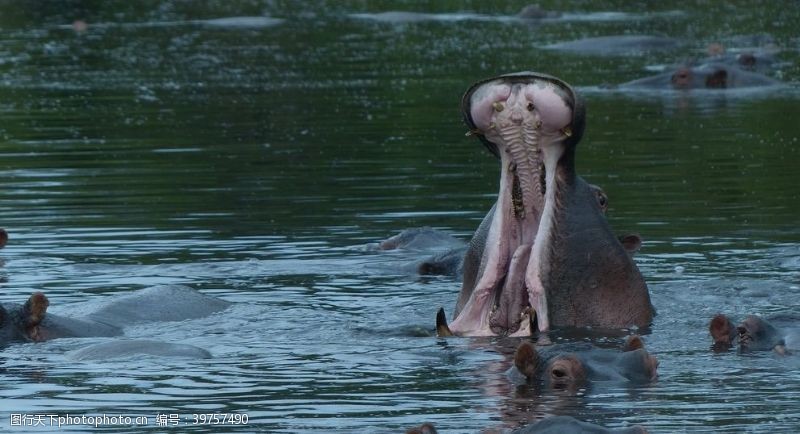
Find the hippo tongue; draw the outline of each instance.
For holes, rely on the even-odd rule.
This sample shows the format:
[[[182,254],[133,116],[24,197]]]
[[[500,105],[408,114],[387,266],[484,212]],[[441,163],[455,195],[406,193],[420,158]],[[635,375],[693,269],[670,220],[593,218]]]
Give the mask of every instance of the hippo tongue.
[[[484,83],[472,92],[470,99],[470,116],[483,140],[491,144],[501,160],[500,190],[481,261],[479,276],[473,292],[449,329],[459,334],[486,335],[513,333],[521,328],[520,321],[529,305],[535,309],[540,331],[549,328],[546,297],[542,281],[541,262],[547,254],[555,207],[555,176],[557,163],[564,150],[563,139],[568,136],[572,113],[564,98],[562,90],[548,81],[526,77],[513,79],[503,78]],[[528,329],[523,323],[521,332]]]

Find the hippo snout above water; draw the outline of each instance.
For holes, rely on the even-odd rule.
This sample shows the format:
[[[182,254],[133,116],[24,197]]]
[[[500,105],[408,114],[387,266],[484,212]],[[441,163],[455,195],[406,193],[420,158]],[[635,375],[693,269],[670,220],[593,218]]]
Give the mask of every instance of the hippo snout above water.
[[[718,314],[709,322],[709,332],[713,340],[712,349],[716,351],[725,351],[736,345],[740,351],[774,351],[780,354],[785,354],[792,350],[800,349],[800,319],[792,317],[776,317],[769,320],[755,315],[748,315],[736,326],[725,314]]]
[[[730,89],[771,86],[780,85],[779,81],[762,74],[745,70],[735,65],[714,62],[693,66],[680,66],[672,70],[650,77],[634,80],[620,85],[620,89],[645,89],[664,90],[671,89],[680,90],[703,89]]]
[[[628,338],[620,350],[605,349],[592,347],[584,348],[574,348],[568,345],[557,345],[539,350],[530,342],[524,341],[518,347],[514,356],[514,365],[508,372],[510,379],[516,383],[521,382],[539,384],[549,388],[573,390],[597,381],[617,381],[639,383],[646,383],[656,379],[658,362],[656,358],[647,352],[640,337],[635,335]]]
[[[539,332],[563,326],[617,328],[650,325],[654,313],[646,284],[631,257],[609,227],[597,190],[576,174],[575,151],[584,131],[585,110],[581,99],[571,86],[554,77],[533,71],[503,75],[478,82],[468,89],[462,100],[463,116],[470,130],[500,161],[500,190],[495,204],[474,234],[464,258],[462,288],[456,304],[453,322],[448,325],[442,311],[436,318],[439,335],[532,335],[534,319]]]

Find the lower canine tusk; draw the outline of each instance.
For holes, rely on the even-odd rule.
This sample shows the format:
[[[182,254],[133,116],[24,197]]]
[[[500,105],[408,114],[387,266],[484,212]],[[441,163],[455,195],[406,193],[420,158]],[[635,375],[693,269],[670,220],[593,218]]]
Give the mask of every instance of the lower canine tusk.
[[[446,315],[443,308],[440,308],[437,313],[436,320],[436,328],[437,336],[442,337],[454,336],[454,335],[449,328],[447,324]]]

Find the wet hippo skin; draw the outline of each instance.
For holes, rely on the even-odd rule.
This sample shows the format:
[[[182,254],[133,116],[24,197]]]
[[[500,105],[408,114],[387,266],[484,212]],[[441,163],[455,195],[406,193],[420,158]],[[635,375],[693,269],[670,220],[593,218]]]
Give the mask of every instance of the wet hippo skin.
[[[635,80],[619,85],[623,89],[676,89],[680,90],[699,89],[727,89],[772,86],[780,84],[780,82],[765,75],[755,72],[747,71],[735,65],[714,62],[693,66],[680,66],[673,70],[650,77]]]
[[[211,358],[211,354],[206,350],[192,345],[171,343],[151,340],[135,339],[124,339],[94,344],[69,352],[66,357],[75,360],[104,360],[148,356],[176,358],[204,359]]]
[[[674,50],[680,47],[681,43],[676,39],[667,37],[648,35],[614,35],[610,36],[593,37],[551,44],[543,48],[585,55],[604,56],[641,55],[649,52]]]
[[[122,334],[124,327],[140,323],[162,321],[177,321],[204,317],[225,309],[230,306],[229,302],[202,294],[188,287],[175,285],[165,285],[148,288],[128,294],[112,297],[106,302],[95,304],[84,314],[74,317],[48,314],[47,310],[50,303],[46,296],[40,292],[34,293],[24,305],[4,304],[0,309],[0,346],[17,341],[42,341],[64,337],[118,336]]]
[[[737,326],[725,314],[718,314],[709,322],[709,331],[713,341],[712,348],[716,351],[725,351],[736,345],[740,351],[774,351],[780,354],[785,354],[792,350],[800,350],[800,328],[800,319],[789,316],[782,316],[774,317],[768,320],[759,316],[751,315],[746,316]]]
[[[648,430],[638,425],[626,428],[611,429],[598,425],[581,421],[572,417],[566,416],[550,416],[535,423],[513,431],[512,434],[646,434]]]
[[[656,380],[658,362],[656,358],[648,353],[640,337],[631,335],[620,350],[600,348],[589,345],[577,345],[563,344],[543,347],[538,349],[530,342],[524,341],[518,347],[514,355],[514,364],[508,371],[509,380],[517,384],[527,384],[540,385],[547,388],[575,390],[595,382],[607,381],[640,383],[647,383]]]
[[[602,426],[586,422],[567,416],[551,416],[512,431],[511,434],[647,434],[647,430],[638,425],[626,428],[612,429],[606,428]],[[405,434],[435,434],[438,432],[432,423],[425,423],[417,427],[409,428]]]
[[[461,103],[468,129],[500,160],[501,178],[498,199],[481,224],[470,242],[463,262],[464,278],[451,325],[442,324],[443,314],[437,315],[437,331],[465,336],[508,335],[531,335],[534,318],[539,331],[547,331],[551,327],[588,327],[619,328],[650,325],[654,313],[644,279],[628,253],[609,227],[595,189],[575,173],[575,149],[582,136],[585,120],[582,101],[571,87],[557,78],[532,72],[503,75],[478,82],[467,91]]]
[[[464,242],[447,233],[427,227],[407,229],[391,237],[376,244],[370,245],[378,250],[394,250],[398,249],[417,250],[437,250],[443,248],[450,249],[432,255],[424,259],[414,262],[407,267],[409,271],[423,275],[440,275],[456,277],[461,277],[463,273],[463,260],[469,246]],[[631,256],[641,248],[642,241],[638,234],[626,234],[618,236],[619,241]],[[595,200],[601,211],[605,214],[609,205],[608,195],[599,186],[590,184]]]

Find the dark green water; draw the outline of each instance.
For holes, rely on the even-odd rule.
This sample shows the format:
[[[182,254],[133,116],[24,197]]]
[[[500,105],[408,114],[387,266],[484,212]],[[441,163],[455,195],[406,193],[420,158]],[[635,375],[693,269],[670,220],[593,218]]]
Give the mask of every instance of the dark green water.
[[[68,304],[162,283],[185,284],[237,303],[228,314],[203,320],[131,328],[128,336],[194,344],[209,349],[215,358],[197,361],[148,359],[76,363],[64,354],[87,343],[84,338],[14,345],[0,351],[0,430],[11,430],[9,413],[148,416],[153,430],[156,414],[240,412],[249,415],[249,432],[396,432],[429,420],[446,433],[510,427],[551,414],[565,414],[614,427],[640,422],[654,432],[795,432],[800,426],[800,357],[710,353],[707,322],[714,313],[798,313],[800,289],[797,168],[800,162],[798,2],[640,2],[606,1],[540,2],[543,7],[569,13],[562,18],[533,24],[510,18],[525,2],[261,2],[78,2],[0,1],[0,223],[12,238],[0,255],[0,302],[21,302],[33,291],[45,291],[54,313]],[[646,243],[637,258],[659,313],[646,344],[660,361],[658,382],[642,387],[601,385],[574,395],[554,393],[519,397],[505,378],[501,341],[411,336],[413,327],[430,328],[439,305],[451,312],[460,284],[447,278],[419,278],[402,274],[400,264],[415,257],[413,252],[378,254],[362,247],[407,227],[434,226],[467,239],[495,199],[498,173],[495,160],[466,131],[459,114],[460,95],[477,79],[527,68],[557,75],[584,92],[588,105],[588,129],[578,151],[578,172],[610,195],[609,219],[617,232],[640,232]],[[709,43],[752,34],[770,34],[781,51],[771,75],[788,84],[779,90],[632,94],[607,87],[651,74],[646,68],[698,56]],[[542,45],[583,37],[625,33],[667,35],[683,40],[682,50],[626,57],[594,57],[543,50]],[[390,10],[451,14],[402,23],[348,15]],[[216,432],[238,428],[187,426],[182,429]],[[278,19],[213,21],[220,18],[256,16]],[[85,32],[72,29],[77,19],[89,23]],[[135,426],[114,426],[108,430],[137,431]]]

